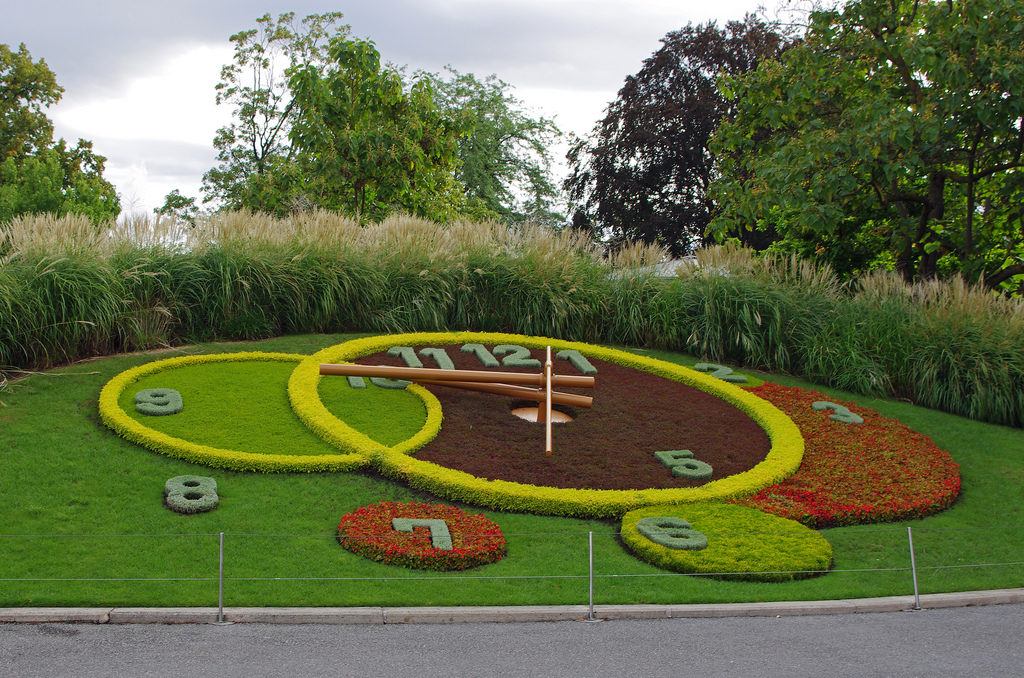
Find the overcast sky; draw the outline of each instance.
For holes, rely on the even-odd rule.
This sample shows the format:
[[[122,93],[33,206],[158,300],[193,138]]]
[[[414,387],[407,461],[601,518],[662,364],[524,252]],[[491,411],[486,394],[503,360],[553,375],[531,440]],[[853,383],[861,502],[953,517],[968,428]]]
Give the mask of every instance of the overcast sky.
[[[261,5],[245,0],[88,0],[5,0],[0,25],[0,44],[26,44],[34,60],[45,59],[65,91],[62,101],[48,111],[59,137],[93,140],[96,152],[108,158],[105,176],[118,188],[124,211],[152,211],[172,188],[200,198],[201,175],[216,163],[212,142],[216,129],[230,120],[230,108],[215,106],[214,93],[221,66],[231,61],[230,34],[255,27],[258,16],[294,11],[297,16],[341,10],[354,36],[373,40],[386,62],[437,72],[446,65],[481,78],[493,73],[510,84],[532,114],[554,118],[563,131],[584,135],[591,130],[628,75],[635,74],[666,33],[692,23],[738,19],[762,5],[774,7],[774,0],[495,0],[346,0],[331,2],[308,0],[266,0]]]

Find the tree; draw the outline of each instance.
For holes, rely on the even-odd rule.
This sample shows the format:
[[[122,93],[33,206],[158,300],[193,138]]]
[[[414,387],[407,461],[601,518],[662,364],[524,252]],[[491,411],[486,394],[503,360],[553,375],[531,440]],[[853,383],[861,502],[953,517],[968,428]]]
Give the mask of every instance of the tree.
[[[533,117],[523,110],[523,103],[510,93],[511,86],[492,74],[481,81],[471,74],[461,74],[448,66],[446,78],[431,76],[438,106],[458,125],[468,128],[458,139],[458,166],[455,177],[464,185],[468,211],[474,216],[497,218],[514,223],[530,220],[550,224],[562,223],[563,216],[554,211],[554,203],[560,193],[551,178],[549,145],[562,134],[553,121],[543,117]]]
[[[50,213],[60,216],[70,213],[82,214],[99,224],[115,219],[120,211],[119,199],[113,186],[102,177],[105,159],[93,153],[91,142],[80,139],[76,147],[69,149],[61,138],[55,145],[20,158],[9,157],[0,164],[0,224],[22,214]]]
[[[568,155],[570,175],[564,184],[575,207],[572,223],[610,241],[613,246],[632,239],[664,245],[674,257],[690,252],[703,240],[713,206],[706,193],[716,171],[716,161],[707,144],[721,119],[732,116],[735,102],[721,92],[716,82],[720,74],[742,74],[753,70],[763,61],[777,55],[787,42],[773,27],[748,14],[743,22],[730,22],[721,30],[713,22],[670,32],[661,40],[664,45],[645,61],[638,74],[628,77],[590,139],[574,141]]]
[[[420,77],[407,88],[398,69],[381,66],[380,55],[371,41],[333,38],[328,49],[331,62],[325,72],[313,65],[295,70],[290,81],[298,114],[290,131],[312,200],[321,207],[340,210],[364,220],[377,221],[396,209],[440,222],[458,216],[463,203],[461,187],[454,177],[457,166],[456,139],[461,132],[435,105],[430,78]]]
[[[310,15],[298,26],[291,12],[274,19],[268,14],[257,20],[257,27],[231,36],[236,49],[232,63],[224,66],[217,89],[217,103],[234,105],[233,123],[220,129],[214,141],[219,163],[204,175],[204,202],[216,202],[221,209],[245,209],[281,214],[316,207],[340,209],[369,220],[398,209],[441,220],[458,217],[561,221],[552,207],[559,193],[551,181],[548,142],[560,133],[550,120],[528,116],[503,82],[490,75],[484,82],[449,69],[450,79],[420,72],[407,79],[404,69],[380,65],[380,56],[372,42],[348,39],[349,28],[339,24],[341,13]]]
[[[117,217],[121,207],[114,187],[102,177],[106,158],[93,152],[91,142],[79,139],[75,147],[69,147],[64,139],[53,142],[53,126],[44,109],[60,100],[63,90],[44,60],[34,62],[26,46],[22,43],[16,53],[6,45],[0,45],[0,223],[22,214],[49,212],[58,216],[73,212],[87,215],[97,224]]]
[[[908,280],[958,272],[991,285],[1024,292],[1024,257],[1024,129],[1024,63],[1020,47],[1024,42],[1020,0],[852,0],[841,10],[813,11],[804,42],[758,71],[730,80],[741,105],[734,121],[720,126],[714,146],[723,156],[722,177],[712,191],[723,207],[711,227],[719,237],[742,229],[774,228],[783,238],[782,247],[804,253],[817,253],[844,273],[891,264]]]
[[[162,216],[171,218],[178,222],[186,223],[190,226],[194,226],[201,213],[195,198],[183,195],[178,189],[174,189],[165,196],[165,201],[163,205],[153,210],[155,214]]]
[[[269,13],[256,20],[258,27],[234,34],[229,38],[234,45],[234,60],[223,67],[216,97],[217,104],[234,105],[233,123],[218,130],[213,143],[218,152],[218,165],[205,173],[203,186],[204,202],[217,202],[224,209],[246,209],[281,214],[308,206],[303,179],[295,166],[296,150],[289,136],[296,114],[295,104],[288,80],[298,68],[323,68],[327,61],[326,43],[329,38],[346,36],[350,27],[336,24],[343,18],[340,12],[308,15],[297,25],[294,13],[282,13],[275,21]]]
[[[57,84],[55,76],[43,59],[34,63],[26,46],[23,42],[16,53],[11,51],[8,45],[0,44],[0,160],[12,157],[22,157],[38,151],[52,143],[53,126],[44,109],[60,100],[64,89]]]

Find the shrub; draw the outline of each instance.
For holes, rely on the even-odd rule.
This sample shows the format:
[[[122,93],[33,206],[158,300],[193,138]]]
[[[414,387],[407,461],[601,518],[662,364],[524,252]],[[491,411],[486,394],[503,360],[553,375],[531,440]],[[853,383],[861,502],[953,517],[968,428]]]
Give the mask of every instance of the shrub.
[[[1024,302],[1003,299],[958,280],[907,285],[890,274],[871,274],[843,287],[828,269],[790,258],[757,256],[746,250],[713,248],[698,253],[699,267],[684,267],[677,279],[663,280],[627,257],[606,259],[574,233],[492,224],[436,224],[402,216],[364,228],[338,215],[318,211],[282,219],[240,212],[220,214],[184,232],[168,221],[129,219],[99,231],[76,219],[26,218],[0,226],[0,370],[46,367],[93,355],[215,338],[255,338],[293,332],[487,330],[691,352],[706,360],[790,371],[819,382],[865,394],[903,396],[921,404],[989,422],[1024,426]]]
[[[219,498],[216,481],[212,478],[193,475],[184,475],[171,478],[166,481],[164,491],[164,500],[167,507],[177,513],[190,514],[209,511],[215,509],[219,504]]]

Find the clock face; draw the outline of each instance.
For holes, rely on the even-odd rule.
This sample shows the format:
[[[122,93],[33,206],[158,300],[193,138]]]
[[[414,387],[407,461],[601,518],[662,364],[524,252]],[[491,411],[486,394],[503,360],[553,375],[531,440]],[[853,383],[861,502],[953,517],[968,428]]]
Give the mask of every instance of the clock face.
[[[727,498],[766,487],[792,474],[799,465],[804,443],[794,423],[774,406],[730,384],[685,367],[603,347],[518,335],[478,333],[422,333],[365,338],[325,349],[304,360],[293,374],[288,388],[294,410],[307,425],[346,450],[363,453],[380,472],[441,496],[488,507],[568,515],[613,516],[629,509],[652,504]],[[556,374],[579,374],[582,365],[597,369],[593,407],[570,410],[573,421],[553,426],[553,455],[544,455],[544,427],[516,418],[511,411],[523,403],[493,395],[465,392],[441,386],[407,387],[424,399],[428,422],[415,438],[391,447],[377,444],[331,414],[326,403],[305,396],[323,380],[346,377],[319,376],[320,364],[350,362],[539,372],[539,357],[549,344],[555,353],[577,354],[583,361],[557,360]],[[710,477],[693,478],[677,472],[677,467],[710,469]],[[520,367],[504,356],[509,353],[530,366]]]
[[[545,455],[545,426],[514,415],[515,410],[537,404],[517,398],[431,384],[424,386],[439,400],[445,420],[436,438],[415,452],[415,458],[480,477],[547,487],[612,490],[694,487],[750,470],[767,456],[771,444],[763,428],[733,404],[679,381],[596,358],[588,358],[588,370],[595,377],[594,389],[558,388],[562,392],[593,396],[593,407],[563,407],[565,422],[552,425],[553,455]],[[537,373],[545,358],[545,349],[521,347],[514,362],[535,362],[529,366],[483,364],[479,351],[493,351],[494,345],[474,344],[474,350],[462,350],[468,344],[403,346],[357,358],[359,364],[405,367],[407,356],[427,368],[437,368],[439,363],[454,369]],[[695,459],[712,466],[710,478],[692,479],[676,475],[653,452],[689,449]],[[554,374],[581,375],[580,369],[565,359],[554,360]]]

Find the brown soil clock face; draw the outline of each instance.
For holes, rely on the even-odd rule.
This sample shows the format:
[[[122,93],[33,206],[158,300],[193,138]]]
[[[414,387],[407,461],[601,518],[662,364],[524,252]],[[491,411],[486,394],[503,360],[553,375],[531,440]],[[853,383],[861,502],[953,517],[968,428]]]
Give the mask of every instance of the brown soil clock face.
[[[558,388],[564,392],[593,396],[592,408],[565,408],[572,421],[552,424],[552,456],[545,455],[545,425],[515,417],[513,410],[527,403],[513,398],[435,385],[426,386],[442,404],[443,427],[434,440],[414,453],[414,457],[481,478],[549,487],[612,490],[693,487],[750,470],[767,456],[771,444],[765,430],[734,405],[678,381],[590,357],[587,361],[597,370],[594,389]],[[447,346],[409,346],[425,367],[437,367],[432,349],[442,349],[456,369],[539,373],[539,367],[484,366],[476,353],[464,351],[459,344]],[[711,465],[714,474],[705,480],[690,480],[672,475],[672,470],[654,456],[655,451],[690,450],[695,459]],[[407,366],[402,357],[383,351],[355,359],[360,364]],[[579,369],[567,360],[554,360],[555,374],[580,374]],[[534,348],[527,357],[543,363],[546,350]]]

